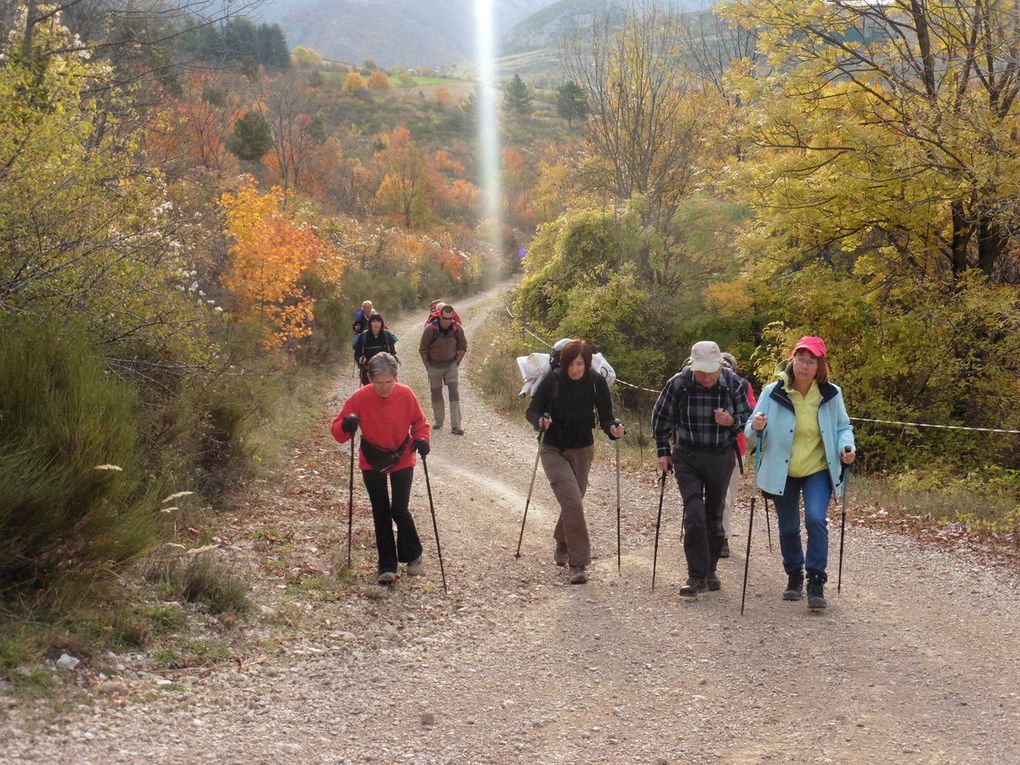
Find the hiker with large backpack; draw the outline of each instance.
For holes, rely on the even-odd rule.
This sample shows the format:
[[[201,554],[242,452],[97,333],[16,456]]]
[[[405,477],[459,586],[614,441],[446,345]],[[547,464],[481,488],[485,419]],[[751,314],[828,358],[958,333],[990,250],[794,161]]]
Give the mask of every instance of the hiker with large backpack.
[[[395,344],[397,340],[396,335],[386,329],[384,320],[381,314],[375,312],[368,321],[368,328],[359,334],[354,344],[354,359],[360,370],[361,385],[367,385],[369,381],[367,364],[377,353],[386,352],[396,357]]]
[[[443,396],[443,385],[449,390],[451,432],[456,435],[463,435],[459,394],[459,366],[468,349],[466,336],[462,327],[454,318],[455,312],[452,305],[444,305],[438,318],[426,325],[419,344],[419,352],[428,375],[434,418],[433,430],[441,430],[445,419],[445,406]]]
[[[656,444],[660,471],[674,471],[684,507],[684,549],[688,571],[687,583],[679,591],[682,596],[695,597],[699,592],[720,590],[721,584],[716,569],[725,535],[721,524],[725,494],[735,463],[736,436],[744,425],[750,413],[745,390],[746,382],[734,372],[723,367],[722,352],[714,341],[699,341],[693,345],[690,356],[691,362],[669,380],[660,393],[652,412],[652,429]],[[675,452],[670,446],[675,440]]]
[[[359,454],[359,464],[372,507],[378,557],[377,575],[379,584],[392,584],[396,579],[398,563],[406,563],[406,576],[419,576],[423,567],[422,547],[409,506],[416,451],[424,459],[429,453],[430,428],[412,388],[397,382],[398,360],[389,353],[379,352],[367,364],[371,384],[362,387],[349,397],[332,423],[331,432],[338,442],[343,443],[353,438],[360,426],[362,433]],[[395,543],[393,532],[394,524],[397,530]]]
[[[622,423],[614,417],[608,384],[605,378],[592,370],[592,347],[584,340],[572,340],[563,345],[559,353],[559,364],[538,385],[526,414],[528,421],[543,434],[540,457],[544,471],[560,507],[560,514],[553,533],[555,542],[554,561],[559,566],[569,566],[569,583],[582,584],[587,581],[586,567],[591,563],[590,541],[583,506],[594,449],[593,431],[596,411],[599,425],[612,441],[620,438],[627,433]]]
[[[841,389],[829,381],[826,344],[821,337],[805,336],[798,341],[785,368],[776,374],[777,380],[765,386],[744,431],[749,437],[760,435],[762,448],[755,476],[757,486],[773,501],[778,517],[781,553],[788,583],[782,599],[792,601],[801,600],[806,568],[809,609],[824,609],[827,605],[824,595],[828,549],[828,506],[833,493],[842,495],[841,464],[851,465],[857,457],[853,429],[847,413]],[[808,546],[806,558],[801,542],[799,506],[802,493]]]

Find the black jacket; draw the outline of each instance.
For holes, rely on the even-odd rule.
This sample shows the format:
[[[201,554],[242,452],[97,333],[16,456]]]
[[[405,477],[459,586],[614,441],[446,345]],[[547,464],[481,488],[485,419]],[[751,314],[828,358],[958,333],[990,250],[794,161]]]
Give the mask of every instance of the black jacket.
[[[610,429],[615,420],[608,385],[604,377],[591,371],[579,381],[571,380],[562,369],[557,369],[544,377],[534,394],[526,414],[527,419],[537,430],[539,420],[545,412],[551,414],[552,424],[544,437],[544,443],[561,449],[593,446],[594,410],[598,412],[599,423],[604,432],[613,440]]]
[[[377,336],[372,333],[370,328],[360,333],[354,348],[354,356],[355,362],[359,362],[362,357],[367,361],[380,352],[384,351],[394,355],[396,338],[392,333],[384,329]]]

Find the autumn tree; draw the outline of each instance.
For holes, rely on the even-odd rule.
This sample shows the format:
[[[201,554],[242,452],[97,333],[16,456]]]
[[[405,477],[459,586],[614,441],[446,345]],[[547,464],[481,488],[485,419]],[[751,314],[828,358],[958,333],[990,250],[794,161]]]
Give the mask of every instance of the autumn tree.
[[[220,205],[226,217],[226,230],[234,243],[230,250],[231,267],[223,283],[235,296],[239,315],[258,324],[264,334],[267,348],[279,347],[311,334],[315,303],[300,284],[302,277],[311,272],[332,280],[337,280],[344,260],[323,243],[308,226],[298,224],[282,213],[280,207],[284,194],[278,187],[263,195],[249,177],[236,192],[222,195]]]
[[[368,79],[366,84],[368,89],[380,93],[387,93],[390,89],[390,84],[388,75],[383,69],[375,69]]]
[[[867,248],[882,262],[893,256],[898,267],[918,276],[946,271],[957,279],[970,267],[995,276],[1015,246],[1020,216],[1020,177],[1015,159],[1020,143],[1015,127],[1020,76],[1020,31],[1015,3],[924,3],[912,2],[862,3],[844,0],[807,4],[786,0],[741,0],[724,5],[725,17],[747,28],[761,30],[758,40],[775,70],[763,78],[760,71],[744,68],[743,96],[754,108],[747,135],[757,149],[753,172],[743,178],[757,190],[762,226],[785,235],[794,256]]]
[[[678,232],[672,230],[672,221],[683,199],[692,191],[702,139],[698,95],[678,61],[680,56],[681,25],[677,15],[649,6],[632,10],[623,27],[618,29],[608,18],[595,16],[587,33],[574,39],[564,51],[566,73],[583,91],[591,112],[584,129],[585,143],[596,162],[589,164],[588,186],[620,200],[638,200],[644,221],[664,238],[666,252],[676,246]],[[640,275],[652,282],[673,281],[679,278],[670,265],[655,262],[655,255],[649,251],[638,254]]]
[[[406,229],[424,223],[428,218],[431,208],[431,197],[428,181],[428,174],[424,155],[411,139],[409,131],[404,128],[396,128],[387,138],[387,146],[377,157],[383,176],[376,194],[377,212],[395,215]]]
[[[365,89],[366,85],[365,81],[359,72],[355,71],[349,71],[341,83],[341,92],[348,95],[353,94],[361,90]]]
[[[262,86],[264,94],[261,103],[261,111],[269,126],[272,139],[271,167],[277,174],[284,191],[301,189],[302,174],[305,169],[313,146],[321,141],[321,131],[317,129],[314,113],[315,108],[313,95],[297,75],[289,75],[278,78],[264,80]]]
[[[195,319],[194,304],[178,292],[186,266],[176,234],[176,211],[159,178],[134,161],[142,141],[141,133],[111,130],[102,103],[88,94],[94,89],[115,88],[109,67],[86,54],[55,12],[26,21],[32,10],[22,6],[14,27],[31,35],[11,34],[0,68],[0,253],[0,308],[1,312],[56,316],[79,321],[96,337],[125,356],[125,368],[135,369],[135,348],[182,348],[188,341],[189,323]]]

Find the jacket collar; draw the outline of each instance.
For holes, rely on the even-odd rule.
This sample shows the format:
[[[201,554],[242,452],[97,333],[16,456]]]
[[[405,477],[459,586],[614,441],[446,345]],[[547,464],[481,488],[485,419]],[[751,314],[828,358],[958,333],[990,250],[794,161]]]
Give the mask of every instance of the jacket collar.
[[[786,387],[786,383],[785,376],[779,376],[777,382],[770,395],[774,399],[787,408],[793,411],[793,405]],[[820,405],[823,405],[835,397],[839,390],[831,383],[825,382],[818,385],[821,396]]]

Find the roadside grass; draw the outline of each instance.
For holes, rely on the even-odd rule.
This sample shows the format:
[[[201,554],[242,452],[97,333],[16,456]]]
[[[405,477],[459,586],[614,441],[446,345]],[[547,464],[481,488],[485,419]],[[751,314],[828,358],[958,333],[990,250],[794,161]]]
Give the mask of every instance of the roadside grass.
[[[875,508],[875,520],[881,519],[883,513],[893,518],[926,521],[942,527],[957,523],[970,533],[1020,548],[1020,478],[1015,471],[1004,471],[992,468],[957,477],[943,467],[934,467],[927,471],[915,470],[888,476],[853,476],[850,485],[850,501]]]
[[[228,655],[226,642],[216,632],[226,634],[248,614],[252,606],[248,585],[230,566],[209,554],[183,555],[180,550],[214,543],[215,509],[196,494],[177,499],[161,546],[99,589],[93,581],[68,577],[43,591],[6,592],[0,600],[0,691],[4,687],[18,699],[48,698],[57,704],[73,674],[58,672],[54,663],[64,651],[106,675],[114,674],[102,657],[107,652],[148,651],[158,665],[167,667],[204,665],[222,660]],[[321,398],[337,372],[334,368],[300,368],[286,376],[286,383],[277,387],[270,408],[250,435],[254,463],[250,478],[273,473],[290,458],[295,447],[326,428]],[[284,550],[290,541],[281,531],[266,529],[258,543]]]

